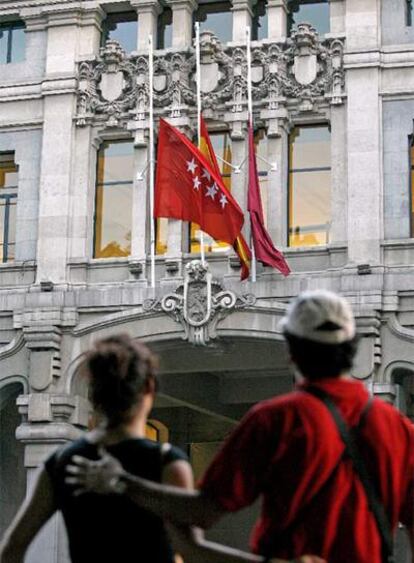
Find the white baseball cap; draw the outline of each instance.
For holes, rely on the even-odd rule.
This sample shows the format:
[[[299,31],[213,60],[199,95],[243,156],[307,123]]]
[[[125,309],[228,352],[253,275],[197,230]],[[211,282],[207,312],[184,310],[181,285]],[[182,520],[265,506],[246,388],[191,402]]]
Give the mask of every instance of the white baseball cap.
[[[339,344],[353,339],[356,333],[355,320],[349,303],[339,295],[326,290],[304,291],[289,304],[286,315],[280,322],[279,326],[283,331],[298,337],[321,343],[332,344]]]

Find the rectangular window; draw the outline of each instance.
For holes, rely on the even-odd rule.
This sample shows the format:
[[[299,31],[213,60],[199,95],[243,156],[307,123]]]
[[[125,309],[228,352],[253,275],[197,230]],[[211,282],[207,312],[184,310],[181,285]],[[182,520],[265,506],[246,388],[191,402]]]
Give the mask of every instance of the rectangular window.
[[[25,60],[25,26],[23,22],[6,22],[4,23],[0,23],[0,64],[18,63]]]
[[[289,246],[309,246],[324,245],[328,243],[331,214],[331,159],[330,132],[328,126],[311,126],[295,127],[289,137],[289,175],[288,196],[289,218]]]
[[[131,11],[129,12],[109,13],[104,21],[102,37],[102,45],[104,46],[107,40],[116,40],[127,53],[137,50],[138,24],[137,15],[137,11]]]
[[[157,43],[157,49],[164,49],[172,47],[172,10],[169,8],[164,8],[163,12],[159,15],[158,20]]]
[[[322,35],[330,32],[330,9],[328,0],[291,0],[289,7],[289,28],[290,32],[300,23],[308,23],[312,25],[318,33]]]
[[[214,151],[216,155],[224,184],[229,191],[231,191],[231,167],[232,161],[231,138],[229,132],[216,132],[210,133],[210,138]],[[204,246],[205,252],[212,252],[217,253],[227,251],[229,245],[225,243],[213,240],[208,234],[204,234]],[[200,252],[200,240],[201,232],[199,226],[194,223],[190,223],[190,252],[195,253]]]
[[[14,153],[0,153],[0,260],[2,263],[13,261],[15,257],[16,229],[16,213],[18,182],[18,167],[14,159]]]
[[[200,31],[212,31],[223,44],[232,40],[232,36],[233,20],[230,2],[212,2],[200,1],[199,6],[195,14],[195,21],[200,22]]]
[[[268,37],[268,22],[267,3],[263,0],[259,0],[254,7],[253,19],[252,24],[252,40],[260,40],[264,39]]]
[[[131,250],[132,202],[133,171],[134,167],[134,146],[133,141],[114,141],[110,142],[104,142],[98,151],[94,235],[94,258],[100,258],[121,257],[129,255]]]

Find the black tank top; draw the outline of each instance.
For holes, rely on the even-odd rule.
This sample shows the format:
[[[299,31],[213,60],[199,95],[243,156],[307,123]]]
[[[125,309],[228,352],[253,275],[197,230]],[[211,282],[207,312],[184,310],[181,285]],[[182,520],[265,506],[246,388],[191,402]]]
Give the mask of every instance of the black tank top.
[[[79,455],[93,460],[99,458],[96,446],[82,438],[58,450],[47,459],[45,467],[51,479],[59,508],[63,514],[68,534],[70,554],[73,563],[173,563],[173,553],[162,520],[139,507],[126,497],[121,495],[101,495],[89,493],[75,497],[72,493],[72,487],[64,483],[66,465],[70,462],[73,455]],[[149,440],[132,438],[107,447],[108,451],[119,460],[127,472],[160,483],[163,467],[174,461],[188,459],[182,451],[173,446],[164,454],[160,445]]]

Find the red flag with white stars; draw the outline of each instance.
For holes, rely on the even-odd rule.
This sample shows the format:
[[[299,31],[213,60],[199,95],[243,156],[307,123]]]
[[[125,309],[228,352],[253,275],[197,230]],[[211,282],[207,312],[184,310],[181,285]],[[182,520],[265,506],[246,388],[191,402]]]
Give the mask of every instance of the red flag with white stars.
[[[224,185],[220,175],[216,173],[199,150],[182,133],[161,118],[158,142],[158,148],[155,195],[154,217],[168,217],[198,223],[201,229],[215,239],[232,245],[240,233],[244,220],[242,210]]]

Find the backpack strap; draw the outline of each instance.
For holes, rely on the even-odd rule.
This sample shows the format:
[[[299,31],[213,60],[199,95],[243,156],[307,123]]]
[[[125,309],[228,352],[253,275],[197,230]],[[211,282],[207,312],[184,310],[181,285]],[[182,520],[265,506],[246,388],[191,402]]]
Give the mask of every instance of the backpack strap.
[[[331,398],[325,392],[318,388],[313,387],[309,387],[303,390],[322,401],[329,411],[337,427],[338,431],[345,446],[346,453],[351,460],[355,471],[358,475],[367,497],[369,508],[374,517],[381,540],[383,561],[391,563],[394,561],[393,552],[393,536],[391,526],[383,505],[375,489],[371,480],[364,460],[361,454],[354,437],[357,430],[365,419],[368,412],[372,404],[372,400],[368,402],[363,411],[357,428],[351,432],[339,411]]]

